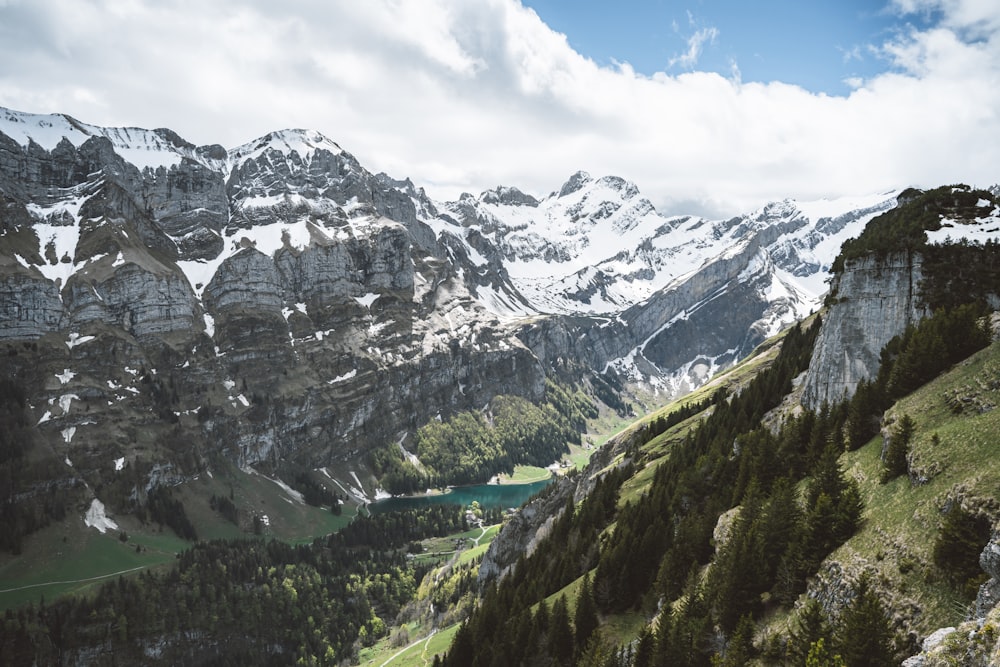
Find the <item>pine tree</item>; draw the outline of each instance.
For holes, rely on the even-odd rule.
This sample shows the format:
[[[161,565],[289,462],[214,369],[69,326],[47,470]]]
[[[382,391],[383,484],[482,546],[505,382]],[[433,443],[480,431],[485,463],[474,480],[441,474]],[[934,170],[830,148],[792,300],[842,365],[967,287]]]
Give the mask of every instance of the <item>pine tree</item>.
[[[881,476],[881,482],[885,483],[907,472],[907,459],[910,449],[910,444],[915,431],[915,422],[908,414],[904,414],[894,430],[885,455],[884,464],[884,469]]]
[[[836,510],[833,500],[827,493],[823,492],[816,499],[806,517],[807,532],[807,538],[803,553],[805,568],[809,572],[815,569],[826,555],[838,544],[833,536],[837,520]]]
[[[652,667],[655,653],[655,637],[648,627],[644,627],[640,632],[636,642],[636,646],[632,663],[632,667]]]
[[[855,591],[855,597],[851,605],[845,610],[835,634],[835,650],[843,659],[846,667],[887,667],[898,665],[894,655],[893,642],[893,634],[886,611],[871,585],[868,575],[864,574],[860,579]]]
[[[588,641],[599,625],[596,602],[593,595],[590,580],[590,573],[584,576],[577,600],[574,618],[574,624],[577,644],[579,651],[587,646]]]
[[[798,617],[796,626],[790,633],[786,651],[791,664],[800,665],[805,664],[812,647],[818,642],[825,641],[826,646],[830,645],[832,631],[820,604],[817,600],[809,598],[805,603]]]
[[[573,631],[570,625],[568,609],[565,595],[560,595],[553,605],[549,625],[548,644],[551,657],[560,665],[570,665],[572,660],[574,651],[574,642]]]
[[[807,506],[810,508],[814,507],[819,496],[824,493],[835,503],[839,500],[846,486],[842,471],[839,462],[839,457],[841,452],[828,445],[823,450],[812,473],[813,479],[808,488],[807,497]]]
[[[847,444],[849,449],[854,450],[865,444],[878,432],[879,416],[882,410],[880,391],[879,386],[863,379],[858,385],[854,395],[849,402],[846,427]]]
[[[807,571],[814,569],[824,557],[853,534],[860,522],[863,507],[859,489],[855,481],[847,479],[840,468],[837,451],[828,445],[814,469],[814,478],[807,491],[806,533],[807,540],[803,555]]]
[[[753,638],[755,627],[752,617],[744,615],[740,620],[726,648],[724,656],[718,664],[722,667],[742,667],[749,664],[754,655]]]
[[[832,654],[824,638],[820,638],[809,647],[809,651],[804,663],[806,667],[846,667],[844,660],[839,654]]]

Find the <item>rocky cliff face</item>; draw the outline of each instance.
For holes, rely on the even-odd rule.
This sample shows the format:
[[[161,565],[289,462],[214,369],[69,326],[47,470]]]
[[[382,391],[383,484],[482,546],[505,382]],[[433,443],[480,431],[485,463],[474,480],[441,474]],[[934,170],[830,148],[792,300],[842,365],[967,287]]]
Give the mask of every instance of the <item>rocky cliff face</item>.
[[[891,339],[928,314],[920,299],[919,289],[922,281],[922,258],[916,254],[899,253],[883,258],[872,256],[849,262],[842,273],[834,278],[831,287],[831,305],[813,353],[804,388],[803,404],[816,409],[824,403],[832,404],[852,396],[860,381],[874,378],[878,371],[881,350]]]
[[[879,368],[881,349],[893,338],[935,310],[977,300],[996,307],[1000,300],[991,267],[993,252],[987,242],[994,242],[1000,215],[1000,208],[992,191],[974,189],[965,185],[950,185],[926,191],[910,189],[900,194],[897,207],[872,222],[859,237],[846,242],[835,264],[837,268],[826,302],[831,305],[811,361],[802,402],[812,408],[850,398],[861,380],[873,379]]]
[[[0,109],[0,340],[8,346],[7,369],[27,386],[42,432],[85,478],[95,479],[107,462],[124,457],[146,477],[171,465],[176,475],[195,474],[220,454],[243,466],[289,460],[312,466],[351,466],[373,447],[399,440],[430,419],[484,406],[498,393],[540,399],[549,367],[572,368],[579,374],[609,372],[671,395],[693,388],[783,326],[816,308],[821,280],[841,239],[860,230],[868,219],[895,203],[888,195],[804,205],[786,201],[726,221],[661,217],[633,184],[619,178],[574,174],[562,188],[541,200],[506,186],[448,203],[435,203],[409,181],[369,173],[351,154],[315,131],[277,131],[235,149],[192,145],[168,130],[95,127],[64,116],[37,116]]]
[[[417,215],[433,215],[433,204],[410,183],[368,173],[352,156],[315,132],[277,132],[234,150],[191,146],[167,131],[97,129],[70,119],[3,112],[0,134],[1,243],[0,264],[0,339],[6,342],[5,370],[26,386],[41,432],[74,470],[96,487],[116,459],[136,475],[140,491],[154,482],[194,475],[220,454],[243,467],[289,460],[307,466],[352,466],[373,447],[392,442],[436,416],[483,407],[498,393],[541,399],[545,372],[539,360],[470,294],[446,245]]]

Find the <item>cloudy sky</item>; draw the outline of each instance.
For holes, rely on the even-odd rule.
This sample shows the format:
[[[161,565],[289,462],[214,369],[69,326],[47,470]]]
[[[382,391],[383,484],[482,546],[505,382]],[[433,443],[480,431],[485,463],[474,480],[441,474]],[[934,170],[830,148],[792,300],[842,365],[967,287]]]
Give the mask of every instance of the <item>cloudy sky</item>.
[[[986,186],[1000,181],[1000,4],[993,0],[686,0],[361,0],[0,0],[0,106],[36,113],[60,112],[102,126],[170,127],[191,142],[234,147],[278,128],[316,128],[357,156],[368,169],[411,178],[440,200],[504,183],[542,197],[582,168],[595,176],[614,174],[631,179],[664,212],[730,216],[782,197],[813,198],[960,182]]]

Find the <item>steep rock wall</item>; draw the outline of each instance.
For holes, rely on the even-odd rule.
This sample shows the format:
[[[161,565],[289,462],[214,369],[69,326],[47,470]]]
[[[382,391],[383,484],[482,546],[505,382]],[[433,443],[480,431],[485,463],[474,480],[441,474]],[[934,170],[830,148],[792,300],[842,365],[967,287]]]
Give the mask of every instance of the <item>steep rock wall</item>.
[[[814,349],[805,383],[802,402],[808,407],[817,408],[826,402],[831,404],[852,396],[860,381],[873,378],[878,372],[881,349],[894,337],[904,332],[907,326],[930,314],[920,302],[919,289],[922,278],[922,257],[899,252],[884,258],[869,256],[847,263],[842,274],[835,277],[831,289],[832,304],[824,322]]]

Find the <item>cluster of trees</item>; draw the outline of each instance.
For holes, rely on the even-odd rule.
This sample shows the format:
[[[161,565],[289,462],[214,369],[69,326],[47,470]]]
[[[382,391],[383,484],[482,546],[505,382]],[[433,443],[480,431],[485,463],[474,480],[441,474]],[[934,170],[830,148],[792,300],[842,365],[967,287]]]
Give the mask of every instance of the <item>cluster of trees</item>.
[[[886,667],[898,665],[897,644],[887,610],[873,589],[869,575],[865,572],[855,584],[850,603],[838,618],[831,619],[815,599],[807,600],[784,647],[776,644],[768,648],[764,657],[770,662],[782,662],[786,664],[822,667]],[[731,645],[730,650],[738,653],[748,649]],[[730,661],[728,655],[724,665],[737,665],[742,663]]]
[[[591,386],[595,397],[617,413],[622,418],[632,413],[632,407],[623,400],[621,393],[623,387],[620,380],[612,370],[602,375],[595,373],[591,375]]]
[[[1000,294],[1000,243],[991,238],[984,243],[972,242],[963,239],[956,242],[925,247],[922,251],[924,280],[921,285],[921,298],[933,311],[973,301],[986,301],[990,295]]]
[[[892,432],[883,462],[884,466],[880,482],[885,483],[908,472],[908,457],[910,446],[915,430],[915,422],[908,414],[904,414]]]
[[[327,544],[332,547],[350,548],[364,546],[379,550],[397,548],[405,544],[430,537],[466,531],[469,527],[464,511],[457,505],[442,504],[400,512],[395,512],[359,517],[335,533],[330,534],[326,539]]]
[[[355,657],[357,645],[370,645],[386,632],[385,619],[394,617],[413,596],[425,570],[407,562],[405,545],[410,539],[448,534],[463,526],[460,508],[440,506],[389,515],[357,518],[346,532],[297,546],[274,540],[249,539],[200,542],[178,556],[175,568],[118,579],[100,586],[93,595],[60,599],[5,612],[1,622],[0,653],[9,664],[55,664],[105,653],[118,663],[293,664],[335,665]]]
[[[428,488],[450,485],[481,483],[499,473],[510,473],[517,464],[546,466],[568,451],[568,443],[579,443],[586,418],[594,416],[593,406],[575,392],[548,381],[545,402],[537,406],[522,398],[513,396],[498,396],[492,401],[488,414],[477,412],[462,412],[445,421],[434,421],[419,429],[416,439],[416,455],[425,468],[421,471],[407,461],[397,446],[391,445],[378,450],[369,457],[374,470],[386,490],[392,493],[410,493]]]
[[[991,339],[986,317],[986,307],[978,303],[970,303],[947,309],[943,309],[909,327],[900,335],[893,338],[881,352],[879,372],[874,380],[862,380],[848,404],[846,430],[848,446],[853,449],[865,444],[878,433],[883,413],[897,400],[921,386],[954,364],[988,345]]]
[[[20,554],[25,537],[53,522],[62,520],[79,499],[85,485],[66,465],[53,454],[41,452],[36,445],[36,430],[27,417],[24,388],[4,373],[0,380],[0,550]]]
[[[942,187],[927,191],[911,189],[903,192],[899,197],[900,205],[872,219],[857,239],[849,239],[843,244],[840,254],[834,262],[831,269],[833,273],[841,273],[847,261],[871,255],[881,257],[900,252],[924,251],[928,246],[925,232],[941,229],[941,216],[970,220],[989,212],[993,206],[994,196],[987,191],[974,189],[964,185]],[[989,202],[986,210],[978,205],[980,201]]]
[[[210,499],[210,507],[232,523],[239,526],[239,512],[231,496],[220,496],[213,494]]]
[[[660,415],[649,421],[641,438],[643,443],[647,443],[658,436],[663,434],[672,427],[683,422],[692,417],[707,410],[711,406],[720,404],[726,401],[728,394],[725,388],[720,388],[711,395],[698,402],[692,402],[682,406],[665,415]]]
[[[315,478],[314,473],[299,471],[293,476],[291,486],[302,494],[306,503],[315,507],[329,506],[332,513],[341,515],[341,497],[320,481]]]
[[[172,529],[177,536],[190,541],[196,541],[198,538],[196,529],[188,517],[183,504],[179,499],[174,498],[170,488],[159,484],[148,492],[146,505],[137,507],[135,514],[141,521],[151,520]]]
[[[471,625],[465,623],[457,632],[450,651],[443,659],[435,655],[434,667],[456,666],[541,664],[562,665],[580,664],[587,654],[595,652],[591,640],[599,624],[598,611],[591,589],[589,577],[585,577],[576,599],[575,611],[572,615],[565,595],[559,596],[550,607],[544,598],[533,608],[522,609],[510,628],[512,635],[498,637],[496,626],[492,629],[486,624]],[[480,648],[481,642],[486,642],[501,653],[483,653]],[[495,606],[495,600],[489,598],[497,592],[491,589],[482,603]],[[483,661],[483,655],[492,657]]]
[[[179,419],[175,411],[179,398],[172,373],[165,384],[160,375],[154,375],[141,368],[141,381],[144,391],[149,393],[152,406],[158,417],[165,422],[173,424],[178,423]]]
[[[613,492],[624,478],[609,478],[574,510],[571,501],[553,528],[549,550],[541,546],[531,558],[520,561],[512,574],[487,594],[458,635],[443,664],[490,664],[488,656],[518,655],[533,643],[518,634],[532,630],[548,644],[532,655],[549,657],[556,664],[586,661],[601,653],[613,664],[707,664],[751,653],[754,622],[772,605],[791,605],[823,558],[856,531],[863,510],[857,485],[838,467],[847,407],[805,413],[789,421],[777,435],[756,425],[791,388],[791,380],[806,367],[820,324],[818,320],[809,329],[792,328],[774,362],[735,397],[713,396],[714,410],[685,436],[658,467],[646,496],[619,509]],[[586,589],[598,611],[608,613],[634,609],[653,610],[662,602],[658,632],[626,651],[579,640],[582,628],[572,625],[573,642],[554,650],[564,633],[555,612],[531,611],[531,606],[591,570]],[[737,507],[726,540],[716,548],[712,534],[721,514]],[[649,432],[656,433],[686,417],[679,415],[651,423]],[[614,530],[597,539],[601,527],[614,520]],[[810,479],[801,498],[796,485],[805,477]],[[579,538],[586,539],[587,549],[574,548]],[[544,620],[549,623],[548,634],[541,630]],[[700,575],[711,561],[707,576]]]
[[[935,564],[941,568],[950,582],[969,598],[974,597],[979,587],[987,577],[980,567],[980,555],[991,537],[992,531],[992,521],[986,516],[968,511],[956,502],[945,516],[932,549],[932,557]]]

